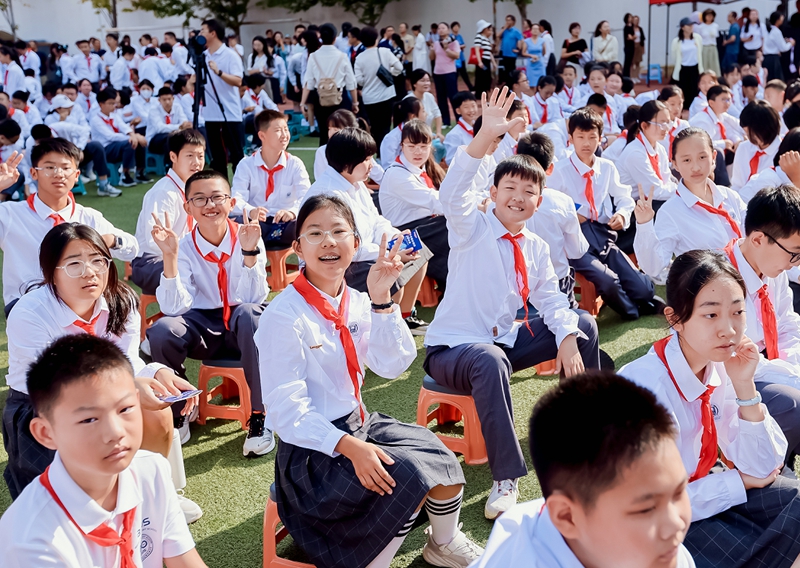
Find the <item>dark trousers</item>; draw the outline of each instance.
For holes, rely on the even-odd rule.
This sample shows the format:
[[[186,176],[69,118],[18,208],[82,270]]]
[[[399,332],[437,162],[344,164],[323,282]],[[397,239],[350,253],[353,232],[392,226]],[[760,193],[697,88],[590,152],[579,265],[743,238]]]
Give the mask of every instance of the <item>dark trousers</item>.
[[[452,100],[453,96],[458,92],[457,72],[442,74],[433,74],[434,81],[438,106],[441,112],[443,125],[448,126],[451,124],[451,116],[449,104]]]
[[[511,57],[501,56],[501,70],[500,83],[508,83],[509,74],[516,68],[516,56]]]
[[[55,452],[41,445],[31,434],[29,426],[31,421],[35,414],[29,396],[10,388],[3,413],[3,440],[5,449],[8,456],[8,461],[3,475],[12,498],[16,499],[25,487],[46,469],[54,458]]]
[[[159,133],[154,136],[148,144],[148,148],[151,154],[163,154],[168,161],[169,150],[168,143],[169,133]]]
[[[391,129],[393,104],[395,99],[393,98],[388,100],[372,104],[364,104],[363,107],[370,124],[370,130],[379,151],[382,140]],[[327,123],[325,127],[327,132]]]
[[[161,363],[176,371],[181,377],[186,377],[185,359],[190,358],[199,360],[208,359],[240,359],[250,391],[250,400],[253,411],[264,411],[258,363],[258,355],[253,337],[258,325],[258,320],[264,308],[261,304],[241,304],[231,308],[229,331],[225,328],[222,316],[222,308],[206,310],[192,309],[179,316],[163,317],[147,330],[147,337],[150,343],[153,362]]]
[[[622,231],[617,231],[618,237],[617,235],[616,245],[624,252],[629,255],[634,253],[633,247],[636,231],[636,224],[635,216],[632,215],[630,223],[628,228]],[[658,200],[653,200],[652,204],[656,217],[658,211],[666,201]]]
[[[274,217],[270,216],[264,221],[260,221],[263,242],[266,250],[282,250],[291,247],[296,238],[296,221],[293,220],[285,223],[274,223]],[[237,216],[233,219],[238,223],[243,224],[243,216]]]
[[[520,327],[514,346],[510,348],[497,344],[465,344],[454,347],[440,346],[428,346],[424,366],[425,371],[438,383],[473,397],[485,440],[489,463],[494,480],[517,479],[528,472],[515,430],[510,387],[510,373],[529,368],[539,363],[556,358],[558,350],[554,336],[540,316],[532,316],[529,320],[533,336],[524,325]],[[599,369],[599,338],[595,320],[585,311],[576,310],[580,317],[578,326],[588,339],[578,339],[577,343],[586,369]]]
[[[141,288],[143,294],[154,295],[160,283],[161,275],[163,272],[163,258],[159,256],[143,252],[142,256],[136,257],[131,263],[131,279],[135,284]]]
[[[487,93],[491,90],[492,80],[492,76],[491,67],[485,62],[486,68],[475,67],[475,95],[479,100],[482,93],[487,92]]]
[[[467,90],[472,91],[474,90],[474,86],[473,86],[469,76],[466,68],[466,64],[462,62],[462,65],[459,67],[457,67],[457,74],[464,82],[467,87]]]
[[[320,147],[328,143],[328,121],[330,116],[337,110],[343,107],[341,104],[332,106],[323,106],[318,103],[314,105],[314,115],[320,135],[319,142]]]
[[[13,300],[7,304],[4,305],[4,312],[6,319],[8,318],[13,308],[19,300],[19,298]]]
[[[717,149],[716,154],[716,160],[714,174],[714,180],[715,184],[722,185],[726,187],[730,187],[730,179],[726,167],[729,160],[728,156],[728,152],[723,152]],[[732,163],[732,159],[730,159],[730,163]],[[731,157],[734,155],[731,152]]]
[[[108,177],[110,173],[107,163],[106,152],[102,145],[95,141],[89,141],[83,151],[83,159],[81,162],[80,167],[82,168],[91,163],[93,164],[93,168],[98,177]]]
[[[105,155],[107,162],[114,163],[122,162],[124,171],[136,169],[141,171],[144,167],[145,159],[145,148],[140,146],[134,149],[128,141],[116,141],[109,144],[105,147]]]
[[[616,233],[603,224],[591,221],[587,221],[581,224],[581,229],[589,244],[589,250],[582,258],[568,261],[572,267],[594,285],[604,301],[616,312],[626,319],[637,319],[639,315],[637,304],[652,301],[655,290],[654,285],[650,278],[635,267],[627,256],[615,245]]]
[[[682,66],[680,70],[678,84],[681,88],[684,94],[684,110],[688,110],[692,102],[698,93],[699,69],[698,65],[692,66]]]
[[[794,457],[800,453],[800,390],[791,386],[761,382],[757,382],[756,387],[762,397],[763,402],[767,407],[771,416],[777,421],[787,440],[788,446],[785,464],[794,471]]]
[[[243,143],[244,137],[244,126],[242,122],[217,122],[207,121],[205,125],[207,134],[208,149],[211,155],[211,168],[227,177],[228,173],[227,167],[230,162],[234,173],[238,164],[244,157]]]
[[[569,273],[563,278],[559,279],[559,290],[566,295],[572,309],[578,309],[578,303],[576,300],[574,291],[575,281],[575,269],[570,266]]]

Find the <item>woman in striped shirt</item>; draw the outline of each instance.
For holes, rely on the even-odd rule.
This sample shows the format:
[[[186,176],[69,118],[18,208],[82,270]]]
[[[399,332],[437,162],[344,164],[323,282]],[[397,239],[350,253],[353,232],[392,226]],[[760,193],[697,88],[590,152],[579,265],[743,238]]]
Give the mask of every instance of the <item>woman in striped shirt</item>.
[[[491,24],[484,20],[479,20],[477,24],[477,33],[474,42],[474,47],[480,49],[480,55],[479,62],[475,70],[475,93],[477,98],[480,98],[482,93],[487,92],[491,89],[492,80],[493,48],[492,38],[493,32],[493,28]]]

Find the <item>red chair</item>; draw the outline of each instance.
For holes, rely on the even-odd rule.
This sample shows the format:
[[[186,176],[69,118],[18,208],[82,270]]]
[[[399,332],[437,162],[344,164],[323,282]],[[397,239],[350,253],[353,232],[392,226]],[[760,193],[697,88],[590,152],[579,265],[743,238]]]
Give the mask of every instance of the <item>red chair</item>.
[[[144,341],[146,334],[146,330],[164,315],[160,311],[151,316],[146,315],[148,307],[152,304],[157,304],[157,300],[155,295],[141,294],[139,309],[141,323],[140,336],[140,341]]]
[[[292,248],[280,250],[268,250],[267,253],[268,264],[267,269],[267,280],[271,291],[281,291],[290,285],[296,278],[299,274],[299,264],[287,264],[286,260],[294,252]],[[287,269],[291,269],[295,272],[289,273]]]
[[[204,391],[199,398],[199,412],[197,422],[203,426],[208,418],[217,418],[240,421],[243,430],[247,430],[247,424],[252,412],[250,400],[250,390],[239,360],[204,360],[201,365],[198,377],[198,389]],[[219,394],[224,399],[232,398],[238,394],[239,398],[239,406],[233,406],[210,404],[211,400]],[[208,386],[209,380],[214,377],[222,377],[222,383],[209,390]]]
[[[263,525],[263,568],[314,568],[312,564],[303,563],[282,558],[277,555],[277,546],[289,533],[285,526],[277,528],[281,521],[279,517],[276,501],[275,483],[270,486],[269,496],[265,509]]]
[[[433,278],[426,276],[423,281],[417,300],[423,308],[436,307],[439,303],[442,295],[436,288],[436,283]]]
[[[583,277],[580,273],[576,273],[576,281],[574,289],[574,293],[580,296],[579,305],[580,309],[584,310],[594,317],[597,317],[603,305],[603,299],[597,295],[595,286]]]
[[[536,374],[540,376],[548,376],[555,375],[556,364],[556,360],[546,361],[535,366]]]

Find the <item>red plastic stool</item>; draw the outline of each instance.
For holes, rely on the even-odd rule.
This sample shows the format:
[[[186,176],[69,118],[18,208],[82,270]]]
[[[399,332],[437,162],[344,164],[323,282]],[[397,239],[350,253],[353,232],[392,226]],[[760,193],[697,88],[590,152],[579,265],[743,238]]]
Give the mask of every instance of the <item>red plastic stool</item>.
[[[139,309],[141,323],[140,336],[140,341],[144,341],[146,334],[146,330],[164,315],[160,311],[152,316],[147,317],[147,310],[148,306],[155,303],[157,304],[157,300],[155,295],[141,294]]]
[[[423,281],[417,300],[423,308],[436,307],[439,303],[442,294],[436,289],[436,283],[433,278],[426,276]]]
[[[594,317],[597,317],[603,304],[602,298],[598,296],[594,285],[583,277],[580,273],[576,273],[576,281],[574,289],[574,294],[580,294],[579,307],[587,312]]]
[[[263,568],[314,568],[312,564],[297,562],[282,558],[277,555],[277,546],[289,533],[285,526],[278,529],[278,524],[282,522],[279,517],[276,501],[276,493],[275,484],[270,485],[269,497],[265,509],[263,525]]]
[[[247,430],[247,424],[252,412],[250,400],[250,390],[239,360],[204,360],[201,365],[198,377],[198,389],[205,391],[199,398],[199,412],[197,422],[202,425],[210,418],[217,418],[240,421],[243,430]],[[239,406],[227,406],[209,403],[216,395],[221,395],[223,399],[228,399],[238,394],[239,398]],[[208,391],[208,381],[214,377],[222,377],[222,383]]]
[[[451,451],[462,454],[467,464],[472,465],[485,464],[488,460],[484,438],[482,434],[480,422],[476,411],[473,398],[469,395],[455,391],[437,383],[430,377],[425,375],[418,399],[417,418],[417,424],[426,427],[435,418],[439,424],[459,422],[463,417],[464,427],[464,437],[460,438],[440,434],[436,434]],[[439,404],[438,408],[428,413],[428,408],[435,403]]]
[[[550,376],[556,374],[555,370],[556,366],[556,360],[545,361],[535,366],[536,374],[540,376]]]
[[[293,249],[290,248],[281,250],[268,250],[267,253],[268,264],[267,269],[267,280],[271,291],[281,291],[290,285],[296,278],[299,274],[299,266],[296,264],[287,264],[286,261],[289,256],[294,253]],[[295,270],[291,273],[288,273],[288,269]]]

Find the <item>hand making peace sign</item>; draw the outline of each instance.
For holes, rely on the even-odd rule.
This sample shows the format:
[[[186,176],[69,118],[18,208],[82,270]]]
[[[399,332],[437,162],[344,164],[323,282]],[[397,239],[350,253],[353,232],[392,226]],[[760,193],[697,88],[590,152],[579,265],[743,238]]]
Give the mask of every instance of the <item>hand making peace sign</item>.
[[[261,229],[258,220],[251,220],[248,216],[244,216],[243,223],[239,225],[238,232],[238,237],[242,251],[252,251],[256,249],[261,238]]]
[[[370,297],[374,303],[381,304],[390,302],[391,296],[391,287],[397,280],[402,270],[404,265],[399,254],[403,239],[399,235],[396,242],[387,255],[387,241],[388,237],[385,233],[382,237],[377,259],[371,268],[367,277],[367,286]]]
[[[151,234],[156,244],[165,256],[178,254],[179,239],[177,235],[172,229],[172,224],[170,218],[169,213],[165,211],[163,224],[155,213],[152,214],[155,224],[151,232]]]

